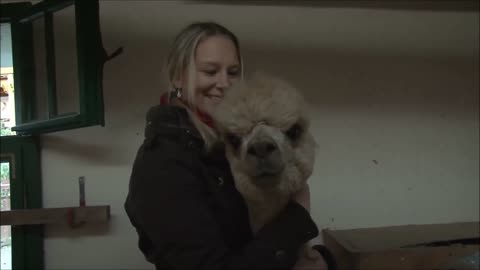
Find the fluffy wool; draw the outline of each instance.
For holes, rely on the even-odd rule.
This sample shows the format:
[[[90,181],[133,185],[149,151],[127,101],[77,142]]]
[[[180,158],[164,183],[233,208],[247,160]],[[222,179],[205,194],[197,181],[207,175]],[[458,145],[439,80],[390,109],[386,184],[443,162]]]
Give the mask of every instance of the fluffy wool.
[[[245,199],[248,207],[251,226],[254,232],[258,231],[264,224],[268,222],[283,209],[292,195],[303,187],[312,172],[314,161],[316,144],[309,128],[309,121],[306,102],[300,92],[288,82],[271,76],[257,74],[252,79],[239,82],[227,92],[223,100],[212,115],[221,138],[225,144],[227,157],[230,163],[236,187]]]

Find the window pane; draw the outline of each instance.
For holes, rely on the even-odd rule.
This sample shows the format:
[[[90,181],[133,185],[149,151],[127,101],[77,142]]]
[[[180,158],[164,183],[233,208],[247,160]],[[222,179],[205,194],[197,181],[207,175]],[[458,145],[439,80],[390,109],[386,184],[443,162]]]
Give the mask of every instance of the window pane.
[[[15,31],[14,37],[19,37],[18,41],[27,40],[18,50],[14,50],[14,59],[19,67],[16,74],[17,82],[17,89],[21,89],[26,98],[21,101],[22,106],[21,111],[22,120],[14,129],[23,134],[40,134],[97,125],[104,125],[104,108],[102,90],[102,71],[104,59],[99,22],[99,1],[42,1],[34,5],[32,10],[22,15],[20,22],[29,24],[18,27],[19,31]],[[23,80],[18,77],[29,78]],[[36,87],[28,85],[33,83]],[[17,92],[17,104],[19,103]],[[16,57],[23,55],[27,57]]]
[[[34,54],[35,76],[35,89],[36,113],[33,120],[43,120],[48,119],[48,102],[47,79],[46,51],[45,30],[45,19],[43,16],[36,19],[32,22],[33,28],[33,46]]]
[[[1,136],[11,135],[15,135],[15,132],[11,131],[11,127],[15,126],[15,114],[14,91],[13,69],[13,65],[11,41],[11,28],[9,23],[2,23],[0,26],[0,52],[1,56],[0,60],[1,64],[0,71],[0,94],[1,110],[0,114]]]
[[[57,87],[56,91],[57,97],[57,107],[58,115],[75,112],[79,112],[79,101],[78,74],[76,44],[75,8],[73,5],[58,11],[53,14],[55,49],[56,81]]]
[[[0,269],[12,269],[12,250],[11,246],[12,241],[11,234],[11,226],[0,226],[0,250],[1,254],[0,261]],[[8,162],[1,162],[0,167],[1,176],[0,177],[0,210],[5,211],[10,210],[10,202],[11,204],[10,195],[10,167]]]

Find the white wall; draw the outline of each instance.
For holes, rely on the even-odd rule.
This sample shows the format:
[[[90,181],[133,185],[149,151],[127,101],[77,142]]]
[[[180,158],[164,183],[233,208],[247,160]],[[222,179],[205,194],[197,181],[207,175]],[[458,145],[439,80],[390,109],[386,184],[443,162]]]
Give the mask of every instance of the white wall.
[[[124,45],[124,54],[106,64],[104,82],[106,126],[53,133],[42,137],[42,171],[44,207],[60,207],[78,204],[78,176],[86,176],[87,205],[109,204],[112,209],[112,221],[104,227],[71,230],[60,227],[47,227],[45,254],[47,269],[152,269],[137,248],[137,237],[123,210],[132,163],[142,138],[146,110],[157,102],[161,85],[159,69],[173,35],[183,26],[194,20],[213,19],[231,28],[242,41],[248,69],[263,69],[287,78],[301,89],[312,105],[312,129],[319,145],[314,174],[311,180],[312,194],[312,214],[319,227],[336,229],[408,224],[437,223],[479,220],[479,78],[477,13],[366,9],[341,9],[317,7],[183,5],[167,1],[103,1],[100,6],[105,47],[110,50]]]

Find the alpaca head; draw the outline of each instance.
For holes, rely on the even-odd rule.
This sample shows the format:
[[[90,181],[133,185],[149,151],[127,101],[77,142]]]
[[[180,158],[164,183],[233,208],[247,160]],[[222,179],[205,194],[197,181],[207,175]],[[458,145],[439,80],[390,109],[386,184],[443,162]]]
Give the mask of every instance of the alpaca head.
[[[309,124],[305,101],[301,94],[291,85],[279,79],[263,75],[258,75],[250,80],[239,82],[229,90],[214,112],[213,117],[221,137],[225,144],[227,157],[230,163],[237,187],[241,185],[247,185],[255,189],[272,190],[278,190],[288,193],[295,192],[301,187],[311,174],[314,161],[315,143],[309,129]]]

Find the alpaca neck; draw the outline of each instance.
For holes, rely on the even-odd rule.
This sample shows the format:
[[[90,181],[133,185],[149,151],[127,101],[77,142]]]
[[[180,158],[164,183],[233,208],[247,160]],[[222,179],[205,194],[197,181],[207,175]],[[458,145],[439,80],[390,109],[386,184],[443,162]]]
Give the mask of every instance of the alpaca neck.
[[[260,200],[250,201],[247,200],[247,203],[251,227],[254,233],[257,233],[264,225],[268,223],[282,211],[285,207],[288,202],[288,197],[282,196],[273,196],[269,193]]]

